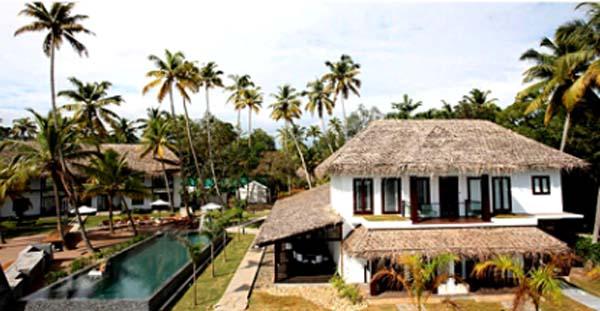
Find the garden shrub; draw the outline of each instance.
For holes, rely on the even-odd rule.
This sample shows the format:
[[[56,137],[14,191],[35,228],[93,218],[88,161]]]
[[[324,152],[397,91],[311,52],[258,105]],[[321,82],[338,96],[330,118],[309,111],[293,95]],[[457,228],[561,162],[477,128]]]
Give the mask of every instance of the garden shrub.
[[[593,243],[591,237],[582,237],[577,240],[575,247],[575,250],[577,255],[584,259],[584,261],[591,260],[595,265],[600,264],[600,243]]]
[[[357,286],[355,285],[346,284],[342,277],[336,273],[330,280],[330,284],[335,288],[338,293],[339,297],[347,299],[353,304],[357,304],[361,302],[363,298]]]
[[[70,272],[73,273],[86,267],[92,264],[93,262],[92,258],[88,257],[82,257],[75,259],[71,264],[70,268]]]
[[[57,271],[49,271],[49,272],[45,274],[44,279],[46,285],[56,282],[59,279],[67,276],[69,274],[65,271],[61,270]]]

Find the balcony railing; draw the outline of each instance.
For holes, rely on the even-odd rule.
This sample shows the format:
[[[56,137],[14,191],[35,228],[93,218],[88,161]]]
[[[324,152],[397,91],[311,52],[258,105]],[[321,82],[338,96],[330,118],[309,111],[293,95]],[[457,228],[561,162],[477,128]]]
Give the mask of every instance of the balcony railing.
[[[466,200],[463,202],[459,202],[454,205],[458,207],[458,211],[452,211],[458,214],[454,215],[444,215],[442,209],[442,205],[439,203],[418,204],[418,215],[419,219],[441,218],[464,217],[482,217],[482,203],[479,201],[474,201]],[[465,213],[461,213],[462,210]]]

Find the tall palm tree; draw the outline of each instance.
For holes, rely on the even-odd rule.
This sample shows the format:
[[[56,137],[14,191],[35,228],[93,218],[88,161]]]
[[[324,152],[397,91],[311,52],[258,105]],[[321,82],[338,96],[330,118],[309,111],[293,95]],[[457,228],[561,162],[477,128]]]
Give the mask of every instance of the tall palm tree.
[[[238,103],[242,100],[244,91],[248,88],[256,86],[251,80],[251,77],[248,75],[229,75],[228,77],[234,82],[224,89],[231,92],[231,95],[227,98],[227,103],[232,102],[234,106],[238,113],[237,120],[237,128],[241,130],[241,110],[244,108],[237,108],[241,106]]]
[[[357,77],[360,72],[360,65],[354,62],[350,56],[344,54],[340,58],[340,60],[334,63],[329,61],[325,61],[325,65],[329,68],[329,72],[322,77],[324,81],[328,82],[328,90],[334,94],[333,104],[337,103],[337,98],[341,95],[340,99],[342,108],[344,127],[347,127],[347,117],[344,102],[349,97],[350,93],[354,93],[356,96],[360,96],[359,91],[361,85],[361,81]]]
[[[28,190],[29,190],[29,180],[39,172],[34,171],[34,168],[26,163],[20,161],[15,163],[0,164],[0,206],[4,204],[7,199],[14,201],[23,197],[22,194]],[[0,226],[0,243],[4,244],[5,242],[2,232],[3,226]]]
[[[319,127],[315,125],[312,125],[308,127],[306,134],[306,136],[312,138],[312,144],[314,145],[315,142],[317,138],[321,137],[322,133]]]
[[[278,93],[270,95],[275,98],[275,102],[269,106],[272,110],[271,117],[276,121],[283,120],[285,121],[286,129],[288,130],[296,148],[302,164],[307,182],[310,190],[312,186],[311,180],[303,154],[296,138],[290,130],[290,125],[294,126],[294,119],[300,118],[302,112],[300,108],[301,103],[299,99],[299,95],[297,91],[288,84],[278,87]]]
[[[107,81],[87,83],[84,83],[72,76],[69,80],[75,89],[60,91],[57,96],[67,98],[72,103],[64,104],[63,108],[74,113],[73,117],[79,125],[81,131],[85,137],[94,142],[97,147],[99,145],[99,141],[108,137],[108,131],[105,124],[111,124],[120,117],[108,107],[114,105],[120,105],[123,101],[120,95],[108,96],[108,90],[111,86],[111,83]]]
[[[32,143],[29,142],[9,140],[2,143],[1,148],[15,148],[19,151],[17,156],[13,160],[14,163],[21,161],[26,164],[25,167],[35,168],[36,171],[48,174],[52,180],[52,184],[57,223],[57,229],[64,241],[64,234],[62,226],[61,213],[61,204],[59,192],[59,186],[67,195],[71,204],[75,211],[80,228],[81,234],[87,247],[91,251],[95,251],[87,237],[87,233],[76,205],[78,204],[75,191],[74,179],[68,168],[63,165],[64,161],[58,160],[61,154],[64,160],[72,162],[80,159],[90,154],[82,150],[77,139],[77,133],[74,129],[75,124],[72,119],[51,116],[52,112],[46,117],[44,117],[32,110],[28,110],[33,114],[35,123],[39,130]],[[59,120],[58,124],[54,123],[53,119]]]
[[[122,118],[118,118],[110,124],[112,129],[111,134],[114,141],[118,143],[137,143],[139,140],[135,132],[140,128],[137,121],[133,121],[124,117]]]
[[[330,97],[330,93],[327,89],[325,83],[322,79],[317,79],[307,84],[307,90],[302,93],[308,100],[305,109],[310,112],[314,115],[315,111],[316,111],[321,123],[321,132],[324,133],[327,131],[324,118],[324,114],[326,113],[331,116],[333,112],[334,106],[334,102]],[[333,149],[329,140],[326,140],[331,153],[333,153]]]
[[[494,276],[503,279],[510,278],[514,280],[517,286],[513,303],[513,310],[520,310],[524,303],[528,296],[533,303],[536,311],[540,311],[540,305],[542,298],[547,298],[555,301],[561,295],[560,282],[557,277],[557,266],[553,263],[537,267],[532,269],[528,272],[524,271],[523,264],[512,257],[506,256],[499,256],[490,260],[477,264],[472,273],[479,278],[486,278],[491,270]]]
[[[89,164],[80,166],[89,178],[87,182],[84,186],[86,196],[91,197],[103,195],[108,196],[109,222],[109,229],[111,234],[114,234],[113,223],[113,199],[118,198],[127,212],[128,218],[131,224],[134,235],[137,235],[137,230],[134,222],[131,216],[131,211],[126,203],[125,197],[142,197],[149,194],[143,182],[143,173],[134,171],[128,166],[126,159],[126,155],[120,155],[111,148],[102,154],[99,154],[90,160]]]
[[[241,109],[248,108],[248,146],[251,147],[252,127],[252,113],[254,112],[258,114],[262,106],[263,98],[262,94],[260,91],[260,87],[253,88],[244,89],[243,94],[241,99],[235,107]]]
[[[28,32],[47,32],[43,42],[43,51],[50,59],[50,76],[51,102],[55,118],[57,110],[55,91],[55,79],[54,75],[55,65],[55,53],[61,46],[63,41],[67,41],[80,56],[88,54],[87,48],[75,37],[78,33],[94,34],[79,23],[89,17],[85,15],[71,14],[76,3],[68,2],[54,2],[49,11],[42,2],[25,3],[25,8],[18,14],[34,18],[33,22],[17,29],[14,34],[16,36]],[[57,118],[53,122],[58,123]]]
[[[14,139],[28,140],[34,137],[37,133],[37,129],[35,124],[29,117],[26,117],[13,120],[13,125],[10,131],[10,137]]]
[[[402,271],[397,271],[394,265],[382,269],[372,276],[372,282],[382,282],[390,288],[404,288],[415,305],[418,310],[422,310],[423,306],[431,295],[432,291],[426,294],[427,289],[435,289],[449,278],[448,273],[438,273],[439,270],[444,269],[453,261],[456,260],[456,256],[449,254],[443,254],[428,259],[418,254],[414,255],[399,256],[394,263],[406,270]]]
[[[151,118],[146,121],[145,128],[141,138],[141,142],[144,147],[141,157],[145,157],[148,153],[152,153],[153,158],[159,161],[163,172],[163,176],[168,197],[169,205],[171,211],[174,211],[174,206],[170,188],[168,176],[165,164],[165,155],[168,149],[175,152],[176,148],[171,135],[173,127],[171,120],[165,117],[161,117],[159,113],[158,118]]]
[[[539,45],[550,52],[542,52],[532,49],[528,50],[521,56],[521,60],[533,61],[534,65],[524,72],[524,83],[533,83],[516,95],[518,101],[532,96],[533,99],[524,113],[534,112],[545,105],[546,109],[544,121],[547,125],[562,106],[565,110],[566,114],[560,146],[560,150],[564,151],[568,135],[572,111],[581,103],[581,99],[597,100],[597,97],[590,88],[581,87],[583,81],[575,83],[589,64],[596,56],[595,51],[586,47],[584,43],[573,40],[567,40],[544,38]]]
[[[212,152],[211,131],[211,117],[209,99],[209,89],[218,87],[223,88],[223,83],[221,77],[223,73],[221,70],[217,70],[217,64],[213,62],[209,62],[199,70],[199,81],[205,90],[206,102],[206,111],[205,115],[207,131],[208,157],[212,176],[217,194],[220,199],[221,196],[214,167],[214,164]]]
[[[491,93],[491,90],[483,91],[477,88],[475,88],[470,91],[468,95],[463,95],[462,100],[462,101],[472,105],[481,106],[492,104],[494,104],[499,100],[496,98],[488,98]]]

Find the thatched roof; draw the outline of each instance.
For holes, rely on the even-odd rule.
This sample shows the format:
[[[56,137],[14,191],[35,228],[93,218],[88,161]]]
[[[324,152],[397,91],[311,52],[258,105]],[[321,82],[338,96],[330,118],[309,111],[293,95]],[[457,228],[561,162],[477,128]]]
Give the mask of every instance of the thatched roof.
[[[549,169],[568,169],[584,167],[588,164],[582,160],[552,148],[488,121],[480,120],[381,120],[373,122],[364,130],[354,137],[317,167],[316,172],[319,177],[326,174],[345,175],[400,175],[404,173],[451,173],[456,172],[493,173]]]
[[[382,257],[391,257],[410,254],[420,254],[430,257],[445,253],[451,253],[463,257],[471,257],[486,258],[494,255],[505,254],[520,254],[527,255],[558,254],[568,252],[569,249],[566,244],[535,227],[494,227],[460,228],[406,229],[384,230],[369,230],[364,227],[360,226],[351,233],[344,242],[344,250],[352,256],[367,259]]]
[[[100,150],[104,151],[111,149],[122,155],[126,155],[127,162],[130,168],[134,170],[143,172],[149,175],[157,175],[162,174],[162,166],[159,160],[153,158],[152,153],[148,153],[145,157],[141,158],[141,155],[144,150],[142,144],[102,144]],[[170,171],[178,171],[179,167],[178,165],[179,161],[176,155],[171,151],[167,149],[164,156],[165,168]]]
[[[282,239],[303,233],[322,228],[342,223],[343,219],[330,206],[330,184],[325,184],[314,188],[280,200],[276,201],[270,214],[263,224],[255,243],[260,246],[266,245]]]

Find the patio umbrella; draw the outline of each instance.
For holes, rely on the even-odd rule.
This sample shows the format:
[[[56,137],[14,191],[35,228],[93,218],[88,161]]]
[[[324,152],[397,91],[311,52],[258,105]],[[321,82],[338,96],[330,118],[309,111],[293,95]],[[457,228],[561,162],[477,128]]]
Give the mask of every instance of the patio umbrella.
[[[210,211],[217,210],[222,208],[222,206],[218,204],[210,202],[202,206],[201,209],[204,212]]]
[[[163,200],[159,199],[158,199],[150,204],[152,206],[169,206],[169,203]]]

